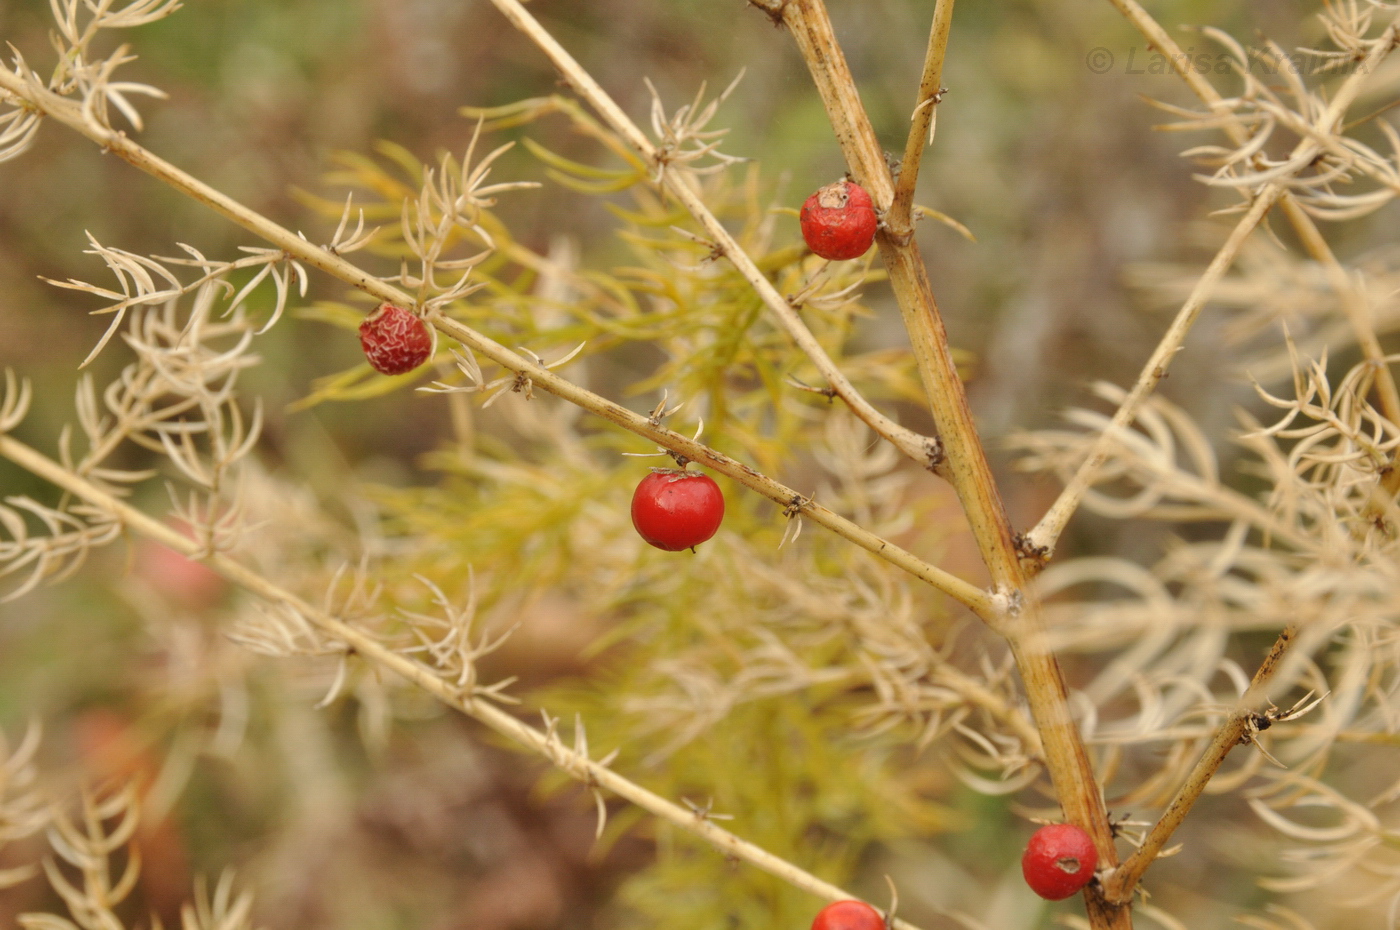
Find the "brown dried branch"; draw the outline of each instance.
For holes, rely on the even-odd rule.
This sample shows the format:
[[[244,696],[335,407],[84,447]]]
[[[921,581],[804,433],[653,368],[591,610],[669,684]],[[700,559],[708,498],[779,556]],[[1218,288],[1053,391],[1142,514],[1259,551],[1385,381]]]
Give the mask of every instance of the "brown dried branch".
[[[1290,192],[1284,192],[1279,199],[1285,214],[1314,259],[1322,263],[1333,285],[1341,288],[1339,293],[1357,341],[1368,361],[1377,369],[1377,384],[1387,416],[1397,423],[1396,415],[1400,412],[1400,393],[1367,314],[1363,311],[1367,304],[1365,296],[1351,277],[1341,270],[1313,220],[1301,207]],[[1223,120],[1221,127],[1236,147],[1248,143],[1248,134],[1238,118],[1232,117],[1227,101],[1205,78],[1189,65],[1190,59],[1159,23],[1135,0],[1109,0],[1143,35],[1151,45],[1159,50],[1195,95],[1215,113],[1231,117]],[[1400,468],[1393,467],[1380,484],[1380,491],[1393,499],[1400,491]],[[1359,68],[1351,76],[1367,73]],[[1371,51],[1385,51],[1376,45]],[[1391,35],[1396,35],[1392,24]]]
[[[911,116],[911,125],[895,184],[893,199],[885,221],[893,236],[898,239],[913,233],[911,216],[914,195],[925,145],[932,143],[936,127],[937,109],[947,91],[941,84],[942,71],[950,31],[954,0],[936,0],[929,40],[916,106]]]
[[[1227,720],[1218,730],[1171,802],[1136,850],[1115,870],[1101,879],[1107,900],[1125,904],[1129,902],[1138,883],[1186,817],[1231,750],[1251,738],[1251,726],[1258,728],[1258,708],[1265,701],[1265,689],[1299,631],[1297,625],[1290,625],[1280,634],[1251,680],[1249,688],[1241,698]]]
[[[1011,528],[952,358],[947,336],[915,241],[884,230],[877,238],[882,259],[889,274],[947,456],[947,470],[994,583],[1004,613],[988,622],[1009,639],[1039,733],[1051,779],[1068,819],[1091,834],[1105,866],[1116,866],[1117,856],[1098,783],[1069,709],[1067,684],[1057,660],[1048,647],[1039,605],[1027,588],[1020,548]],[[895,194],[889,169],[821,0],[789,0],[782,8],[783,19],[803,56],[855,180],[869,191],[878,208],[888,209]],[[1104,901],[1092,885],[1084,898],[1094,928],[1127,928],[1132,925],[1128,909]]]
[[[658,182],[700,223],[718,253],[727,258],[756,291],[776,321],[856,415],[879,434],[919,464],[941,474],[942,452],[938,440],[920,436],[892,421],[862,397],[826,353],[787,300],[776,289],[700,197],[693,179],[681,170],[659,171],[665,164],[664,152],[658,148],[579,64],[517,0],[492,0],[495,6],[514,25],[528,36],[549,58],[570,85],[643,160],[659,172]],[[875,201],[883,206],[889,203],[888,171],[884,198]]]

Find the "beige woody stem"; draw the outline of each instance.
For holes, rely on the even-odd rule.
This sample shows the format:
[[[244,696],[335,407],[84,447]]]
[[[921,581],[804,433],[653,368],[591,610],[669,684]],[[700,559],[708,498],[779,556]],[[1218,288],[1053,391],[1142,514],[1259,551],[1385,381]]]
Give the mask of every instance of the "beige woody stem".
[[[897,237],[912,234],[912,212],[914,195],[926,141],[931,143],[938,108],[944,92],[941,84],[943,65],[950,33],[954,0],[937,0],[918,95],[894,191],[893,200],[886,218],[891,234]]]
[[[1163,814],[1149,831],[1142,844],[1117,870],[1106,877],[1103,882],[1105,896],[1111,901],[1128,902],[1140,880],[1186,817],[1230,751],[1237,745],[1250,739],[1251,725],[1258,706],[1263,702],[1265,689],[1300,630],[1296,624],[1289,624],[1280,635],[1253,677],[1249,687],[1228,719],[1217,731]]]
[[[1104,867],[1116,866],[1117,857],[1100,789],[1069,710],[1067,685],[1056,657],[1048,650],[1039,606],[1027,584],[1015,539],[952,359],[947,337],[914,236],[883,231],[876,239],[901,310],[947,457],[946,467],[1006,612],[995,627],[1009,638],[1043,746],[1046,765],[1067,819],[1085,829],[1094,840]],[[866,188],[879,209],[889,209],[895,189],[884,154],[857,93],[855,83],[821,0],[786,0],[780,12],[809,68],[854,180]],[[1086,905],[1093,930],[1124,930],[1131,927],[1130,910],[1104,900],[1095,885],[1085,889]]]
[[[1252,680],[1250,689],[1236,710],[1217,731],[1202,756],[1146,838],[1141,848],[1103,881],[1107,898],[1127,903],[1144,874],[1197,801],[1231,749],[1245,738],[1253,704],[1296,638],[1297,628],[1290,625],[1279,635]],[[1394,422],[1399,422],[1400,395],[1371,323],[1366,303],[1354,280],[1342,268],[1313,221],[1286,189],[1276,199],[1310,255],[1323,266],[1332,287],[1336,290],[1362,352],[1376,371],[1376,387],[1383,413]],[[1190,60],[1166,31],[1136,0],[1109,0],[1159,50],[1200,100],[1217,113],[1227,112],[1227,102],[1205,78],[1188,65]],[[1358,75],[1367,75],[1392,48],[1397,35],[1396,22],[1387,29],[1391,41],[1378,44],[1333,101],[1320,125],[1324,133],[1336,123],[1359,85]],[[1391,467],[1383,473],[1367,509],[1367,515],[1376,517],[1394,510],[1394,496],[1400,492],[1400,464],[1392,458]],[[1238,122],[1227,122],[1221,128],[1238,147],[1248,140],[1244,129]],[[1256,197],[1256,207],[1272,192],[1267,189]]]

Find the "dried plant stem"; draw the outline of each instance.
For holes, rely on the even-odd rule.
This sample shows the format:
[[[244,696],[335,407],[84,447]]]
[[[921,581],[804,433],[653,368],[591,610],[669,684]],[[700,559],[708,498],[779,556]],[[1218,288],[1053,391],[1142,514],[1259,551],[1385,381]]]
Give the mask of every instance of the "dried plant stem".
[[[1321,265],[1347,319],[1359,347],[1375,373],[1374,385],[1382,414],[1393,423],[1400,424],[1400,395],[1389,363],[1372,324],[1368,299],[1353,277],[1344,269],[1312,220],[1292,197],[1285,197],[1280,203],[1309,255]],[[1400,493],[1400,454],[1393,455],[1372,492],[1363,513],[1363,519],[1370,522],[1393,517],[1396,495]]]
[[[1084,829],[1094,839],[1102,868],[1116,867],[1118,858],[1102,795],[1092,764],[1070,711],[1067,685],[1056,655],[1044,645],[1048,638],[1039,604],[1029,597],[1026,606],[1006,633],[1041,740],[1047,769],[1067,821]],[[1126,907],[1104,899],[1096,884],[1084,888],[1085,907],[1093,930],[1132,930],[1131,911]]]
[[[1085,459],[1042,519],[1026,536],[1027,542],[1045,553],[1047,560],[1052,553],[1060,535],[1098,475],[1118,432],[1128,427],[1140,412],[1141,406],[1167,374],[1170,365],[1215,287],[1234,262],[1245,242],[1282,191],[1278,185],[1271,185],[1256,198],[1210,263],[1145,364],[1134,386],[1117,410],[1110,425],[1101,432]]]
[[[1183,52],[1163,27],[1135,0],[1108,0],[1130,22],[1139,30],[1147,40],[1150,48],[1154,48],[1166,57],[1178,74],[1201,100],[1214,108],[1224,103],[1223,99],[1211,84],[1189,64],[1192,59],[1184,58]],[[1239,132],[1241,127],[1232,123],[1232,130]],[[1240,144],[1245,139],[1241,136],[1233,140]]]
[[[705,840],[723,854],[747,862],[817,896],[831,901],[852,898],[851,894],[742,839],[695,812],[663,798],[562,743],[559,737],[526,724],[484,699],[463,693],[428,667],[390,649],[374,637],[321,610],[231,558],[217,553],[201,560],[232,582],[274,605],[286,605],[365,660],[400,676],[449,706],[473,718],[498,733],[543,756],[571,776],[589,786],[608,790],[659,818]],[[0,455],[108,513],[125,526],[189,557],[198,557],[200,546],[165,524],[132,507],[31,448],[7,436],[0,436]],[[920,930],[898,918],[892,923],[899,930]]]
[[[73,129],[134,166],[164,182],[303,261],[383,300],[395,300],[410,306],[412,301],[405,294],[330,252],[318,247],[221,193],[129,139],[124,133],[110,130],[88,119],[79,105],[43,89],[26,84],[11,72],[0,68],[0,87],[23,99],[47,116]]]
[[[1298,625],[1292,623],[1282,631],[1251,680],[1250,685],[1225,723],[1220,727],[1164,812],[1148,833],[1140,847],[1129,856],[1119,868],[1103,879],[1104,895],[1111,901],[1128,904],[1138,883],[1186,817],[1230,751],[1250,738],[1251,722],[1257,708],[1265,699],[1264,691],[1298,633]]]
[[[1195,804],[1231,749],[1244,740],[1261,692],[1296,639],[1297,627],[1291,624],[1281,632],[1233,714],[1220,726],[1200,759],[1139,848],[1103,882],[1105,898],[1124,904],[1129,902],[1138,883]],[[1280,205],[1311,257],[1322,265],[1342,305],[1362,352],[1376,370],[1376,386],[1384,415],[1396,423],[1400,402],[1394,379],[1371,324],[1365,298],[1341,266],[1313,221],[1286,190],[1279,198]],[[1164,56],[1202,102],[1221,113],[1227,104],[1213,86],[1187,64],[1189,60],[1167,32],[1134,0],[1109,0]],[[1327,112],[1339,116],[1351,99],[1347,98],[1338,110],[1338,97],[1356,92],[1358,75],[1365,75],[1393,46],[1397,31],[1394,23],[1388,28],[1392,42],[1377,46],[1364,66],[1352,75]],[[1393,466],[1383,476],[1378,488],[1391,499],[1400,491],[1400,469]],[[1236,145],[1242,145],[1248,137],[1240,124],[1231,121],[1222,127]],[[1371,504],[1377,513],[1388,508],[1388,500]]]
[[[1045,646],[1047,639],[1043,618],[1038,603],[1031,602],[1007,635],[1044,750],[1044,757],[1057,797],[1068,821],[1081,827],[1092,837],[1098,850],[1102,867],[1113,868],[1118,860],[1101,790],[1069,707],[1068,691],[1062,670],[1054,653]],[[1093,930],[1132,930],[1131,911],[1103,899],[1095,885],[1084,889],[1085,904]]]
[[[1309,254],[1322,265],[1332,287],[1336,291],[1359,347],[1376,372],[1376,387],[1383,414],[1393,422],[1400,423],[1400,393],[1372,325],[1366,299],[1351,276],[1345,273],[1312,219],[1290,193],[1286,192],[1279,199],[1279,203]],[[1109,0],[1153,44],[1165,55],[1175,70],[1202,102],[1217,112],[1227,112],[1228,106],[1217,90],[1188,64],[1190,60],[1161,25],[1134,0]],[[1377,489],[1392,501],[1400,489],[1400,461],[1392,460],[1390,470],[1383,475]],[[1237,147],[1247,141],[1247,133],[1238,121],[1231,121],[1221,127]],[[1388,507],[1388,501],[1374,503],[1367,513],[1368,518],[1376,516]],[[1327,134],[1314,131],[1309,127],[1313,139],[1331,139]],[[1395,35],[1396,27],[1391,25],[1391,35]]]
[[[936,125],[936,113],[944,91],[941,78],[951,26],[954,0],[937,0],[935,6],[918,97],[894,189],[893,200],[884,220],[894,237],[912,235],[912,205],[925,145],[931,143]]]
[[[1016,540],[978,434],[966,394],[956,368],[943,321],[939,316],[924,263],[913,245],[898,246],[882,235],[879,240],[882,259],[889,277],[914,351],[946,457],[946,475],[957,493],[997,591],[1013,601],[1024,588],[1025,576],[1019,562]]]
[[[1067,819],[1089,832],[1106,867],[1116,866],[1117,858],[1100,788],[1069,709],[1067,685],[1057,659],[1048,648],[1040,607],[1028,590],[1016,542],[952,359],[947,336],[913,235],[895,235],[886,228],[876,239],[905,323],[947,458],[948,476],[957,493],[1006,613],[990,624],[1009,640],[1043,746],[1045,763]],[[890,172],[823,3],[819,0],[786,0],[780,10],[814,81],[853,177],[868,190],[878,207],[888,210],[895,192]],[[1090,925],[1097,930],[1132,928],[1130,909],[1105,901],[1093,885],[1084,890]]]
[[[955,598],[983,618],[996,614],[996,600],[984,590],[925,561],[749,467],[566,380],[457,321],[435,314],[430,320],[438,330],[514,372],[532,384],[725,475],[820,524]],[[83,120],[77,106],[59,97],[34,103],[55,118],[93,139],[135,166],[208,206],[237,224],[281,248],[291,256],[385,301],[408,307],[413,303],[410,295],[234,201],[118,133],[109,133]],[[8,73],[0,69],[0,85],[21,96],[31,90]]]
[[[1274,203],[1287,192],[1283,183],[1273,181],[1256,194],[1253,202],[1206,270],[1149,359],[1132,390],[1113,418],[1112,430],[1125,428],[1137,415],[1141,405],[1161,381],[1213,289],[1231,265],[1248,236]],[[1101,435],[1089,454],[1045,516],[1027,536],[1027,542],[1048,554],[1052,553],[1060,535],[1098,473],[1107,453],[1108,433]],[[1315,130],[1323,134],[1337,124],[1359,92],[1363,81],[1393,49],[1398,26],[1392,24],[1350,76],[1342,83],[1326,109],[1313,124]],[[1289,157],[1301,166],[1321,149],[1312,137],[1301,139]],[[1320,234],[1312,226],[1310,235],[1303,234],[1304,241],[1322,242]],[[1379,368],[1387,373],[1377,380],[1389,380],[1388,367],[1381,363]],[[1131,0],[1111,0],[1122,9]],[[1362,317],[1364,305],[1359,312],[1348,317]],[[1362,323],[1363,330],[1369,330],[1369,323]],[[1156,34],[1148,36],[1158,42]],[[1396,390],[1392,381],[1389,391]]]
[[[915,461],[939,473],[942,454],[936,441],[906,429],[879,412],[856,391],[790,305],[706,205],[683,170],[667,170],[653,143],[582,67],[517,0],[491,0],[501,13],[544,52],[570,85],[637,154],[660,173],[660,184],[679,201],[703,228],[717,251],[725,256],[756,291],[777,322],[841,398],[861,420]]]

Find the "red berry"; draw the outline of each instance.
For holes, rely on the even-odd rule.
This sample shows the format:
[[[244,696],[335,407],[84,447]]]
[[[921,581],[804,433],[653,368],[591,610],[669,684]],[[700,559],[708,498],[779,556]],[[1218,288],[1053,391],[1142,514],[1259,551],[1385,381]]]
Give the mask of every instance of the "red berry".
[[[1093,878],[1097,865],[1098,854],[1092,840],[1084,830],[1071,824],[1044,825],[1034,833],[1022,858],[1023,874],[1028,885],[1041,897],[1051,900],[1060,900],[1075,894]]]
[[[859,185],[844,180],[820,188],[805,201],[800,213],[800,223],[804,241],[817,256],[831,260],[847,260],[861,256],[871,247],[878,223],[870,195]]]
[[[643,539],[652,546],[668,551],[677,551],[690,548],[711,538],[719,527],[724,515],[724,499],[716,482],[705,474],[667,469],[656,469],[639,483],[632,500],[631,513],[634,526]]]
[[[885,930],[885,921],[879,911],[865,902],[854,900],[841,900],[828,905],[818,913],[812,924],[812,930]]]
[[[361,344],[368,361],[375,370],[387,376],[406,373],[422,365],[432,354],[432,339],[427,326],[419,316],[404,309],[385,302],[359,326]]]

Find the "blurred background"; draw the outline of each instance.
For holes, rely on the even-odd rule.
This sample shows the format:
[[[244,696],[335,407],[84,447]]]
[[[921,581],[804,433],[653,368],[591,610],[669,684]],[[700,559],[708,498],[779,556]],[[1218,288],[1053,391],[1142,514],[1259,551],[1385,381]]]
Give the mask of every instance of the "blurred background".
[[[255,656],[181,684],[171,675],[199,664],[230,597],[220,581],[163,549],[113,546],[73,580],[0,607],[0,729],[16,739],[30,719],[45,721],[44,766],[71,781],[124,774],[151,792],[141,904],[173,925],[194,875],[234,865],[257,894],[260,923],[272,928],[592,928],[618,924],[614,890],[656,854],[652,840],[634,835],[595,849],[591,803],[573,793],[540,793],[540,772],[463,719],[424,713],[412,736],[367,745],[355,714],[313,710],[305,691]],[[955,13],[935,143],[926,157],[917,200],[966,224],[976,242],[931,222],[919,237],[954,345],[970,353],[972,402],[992,446],[1012,429],[1051,424],[1066,405],[1086,401],[1087,376],[1130,382],[1173,308],[1157,294],[1131,287],[1135,269],[1202,265],[1220,234],[1201,219],[1225,203],[1191,180],[1180,137],[1152,131],[1161,118],[1142,97],[1191,104],[1171,74],[1136,73],[1150,52],[1110,5],[1011,0],[989,6],[964,0]],[[290,228],[325,229],[297,192],[337,197],[322,181],[336,151],[366,152],[386,138],[429,162],[440,149],[462,150],[473,128],[458,107],[499,105],[560,90],[551,66],[484,0],[193,0],[177,15],[127,36],[139,58],[124,74],[166,90],[169,101],[144,103],[144,146]],[[42,278],[102,280],[84,235],[134,252],[171,255],[180,241],[220,257],[251,241],[242,231],[56,126],[46,125],[33,152],[0,167],[0,362],[35,380],[36,405],[19,438],[49,450],[72,413],[74,371],[106,326],[81,296],[45,285]],[[646,76],[671,107],[747,73],[715,123],[733,129],[724,151],[761,159],[768,179],[782,178],[788,207],[844,170],[822,110],[788,36],[739,0],[533,0],[529,7],[635,118],[647,113]],[[419,458],[443,443],[450,425],[408,393],[290,413],[314,379],[357,362],[355,339],[316,321],[290,320],[264,337],[248,389],[265,398],[267,460],[321,493],[353,481],[401,487],[423,482]],[[877,852],[861,865],[860,889],[882,901],[884,871],[900,879],[907,916],[943,928],[937,909],[957,907],[955,860],[995,894],[977,905],[991,927],[1032,927],[1043,917],[1014,870],[1022,835],[1002,801],[980,798],[945,778],[929,789],[952,812],[937,854],[921,841]],[[835,0],[830,9],[870,114],[888,150],[902,150],[933,2]],[[580,244],[583,266],[605,266],[626,254],[600,201],[550,185],[510,196],[514,236],[542,254],[562,237]],[[1287,47],[1315,39],[1311,5],[1290,0],[1166,0],[1151,7],[1163,24],[1211,23],[1247,40],[1259,31]],[[1219,325],[1207,316],[1162,391],[1221,436],[1246,385],[1222,378]],[[261,681],[226,760],[193,764],[169,739],[189,713],[207,713],[208,689],[251,675]],[[536,687],[591,674],[583,652],[594,630],[549,630],[510,653],[511,670]],[[1077,521],[1062,551],[1152,556],[1162,531],[1123,528],[1087,517]],[[45,0],[2,0],[0,34],[35,65],[46,61],[50,10]],[[1007,473],[1008,501],[1020,526],[1038,518],[1054,486]],[[1249,902],[1251,888],[1194,892],[1183,882],[1170,897],[1207,927],[1212,898]],[[0,893],[0,924],[53,903],[38,881]],[[1393,207],[1338,231],[1335,247],[1345,258],[1396,218]],[[541,122],[531,133],[554,152],[587,161],[589,149],[560,122]],[[897,317],[877,290],[866,338],[873,345],[901,341]],[[538,177],[538,164],[519,149],[501,162],[493,180]],[[46,497],[38,481],[0,462],[0,490]],[[201,617],[196,627],[153,638],[149,616]],[[95,363],[99,379],[118,363],[105,356]],[[248,696],[222,694],[223,713]]]

